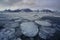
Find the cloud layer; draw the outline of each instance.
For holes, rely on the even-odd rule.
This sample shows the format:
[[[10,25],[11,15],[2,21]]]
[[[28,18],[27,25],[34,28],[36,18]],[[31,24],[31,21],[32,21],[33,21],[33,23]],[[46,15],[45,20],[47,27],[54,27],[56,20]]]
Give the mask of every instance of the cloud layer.
[[[5,9],[16,9],[21,8],[19,9],[24,8],[38,9],[42,9],[47,8],[58,10],[60,10],[60,3],[59,5],[60,1],[60,0],[0,0],[0,10]]]

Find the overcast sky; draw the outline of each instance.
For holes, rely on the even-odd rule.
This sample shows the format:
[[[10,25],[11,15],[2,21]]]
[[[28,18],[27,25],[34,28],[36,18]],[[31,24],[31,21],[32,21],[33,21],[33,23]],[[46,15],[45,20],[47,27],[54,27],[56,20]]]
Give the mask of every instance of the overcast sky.
[[[60,0],[0,0],[0,10],[9,9],[17,9],[21,8],[19,9],[25,8],[38,9],[43,9],[47,8],[56,10],[60,10]]]

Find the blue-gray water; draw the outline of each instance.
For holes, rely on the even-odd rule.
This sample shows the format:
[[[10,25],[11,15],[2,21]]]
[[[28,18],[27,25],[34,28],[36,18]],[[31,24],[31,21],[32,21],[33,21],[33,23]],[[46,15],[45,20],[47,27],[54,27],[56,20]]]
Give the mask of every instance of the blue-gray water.
[[[0,40],[18,40],[19,37],[21,40],[60,40],[60,15],[59,15],[56,13],[51,13],[37,12],[30,12],[32,13],[26,12],[28,13],[22,12],[15,12],[17,13],[11,12],[13,13],[7,12],[2,12],[4,13],[0,13]],[[41,35],[38,33],[43,33]],[[56,16],[56,14],[57,14],[57,15]],[[26,28],[26,26],[27,26],[27,27]]]

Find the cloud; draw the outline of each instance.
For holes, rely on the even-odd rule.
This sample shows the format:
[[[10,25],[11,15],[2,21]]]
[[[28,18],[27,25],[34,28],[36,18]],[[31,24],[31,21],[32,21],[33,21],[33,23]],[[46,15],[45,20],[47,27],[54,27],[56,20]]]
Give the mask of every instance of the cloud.
[[[47,8],[53,9],[60,10],[60,3],[59,5],[60,1],[60,0],[0,0],[0,9],[7,9],[5,8],[10,9],[14,9],[21,8],[19,9],[24,8],[38,9],[42,9]]]
[[[3,6],[7,5],[6,6],[12,5],[18,2],[23,1],[21,0],[0,0],[0,5],[5,5]]]

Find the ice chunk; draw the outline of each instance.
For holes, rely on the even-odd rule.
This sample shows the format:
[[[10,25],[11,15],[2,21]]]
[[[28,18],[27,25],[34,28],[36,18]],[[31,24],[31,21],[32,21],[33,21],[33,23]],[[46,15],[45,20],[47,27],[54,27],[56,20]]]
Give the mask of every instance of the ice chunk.
[[[21,27],[22,33],[26,36],[31,37],[35,36],[38,32],[38,28],[36,24],[35,26],[35,23],[31,22],[24,22],[22,23],[20,29]]]
[[[48,35],[46,32],[40,31],[39,34],[40,37],[44,39],[45,39],[49,36]]]
[[[0,33],[0,39],[5,38],[9,39],[15,37],[15,36],[14,32],[15,34],[15,29],[9,28],[4,28],[6,29],[2,29]]]
[[[21,38],[17,38],[17,40],[21,40]]]
[[[44,26],[51,26],[52,24],[50,22],[46,21],[34,21],[38,24]]]
[[[9,22],[5,24],[4,27],[10,27],[15,28],[19,26],[19,23],[15,22]]]
[[[19,28],[14,29],[16,30],[15,33],[16,37],[20,37],[22,34],[21,29]]]
[[[24,19],[21,17],[17,18],[19,19],[15,19],[15,22],[19,22],[18,23],[22,21]]]
[[[55,33],[57,31],[53,28],[47,27],[41,27],[40,30],[42,30],[48,33]]]
[[[54,28],[58,31],[60,31],[60,25],[59,25],[55,23],[53,24],[52,24]]]
[[[54,33],[57,31],[53,28],[45,27],[41,27],[39,32],[39,36],[44,39],[46,39],[52,36],[54,36]]]
[[[12,40],[23,40],[20,38],[12,38],[14,39],[9,39]]]

